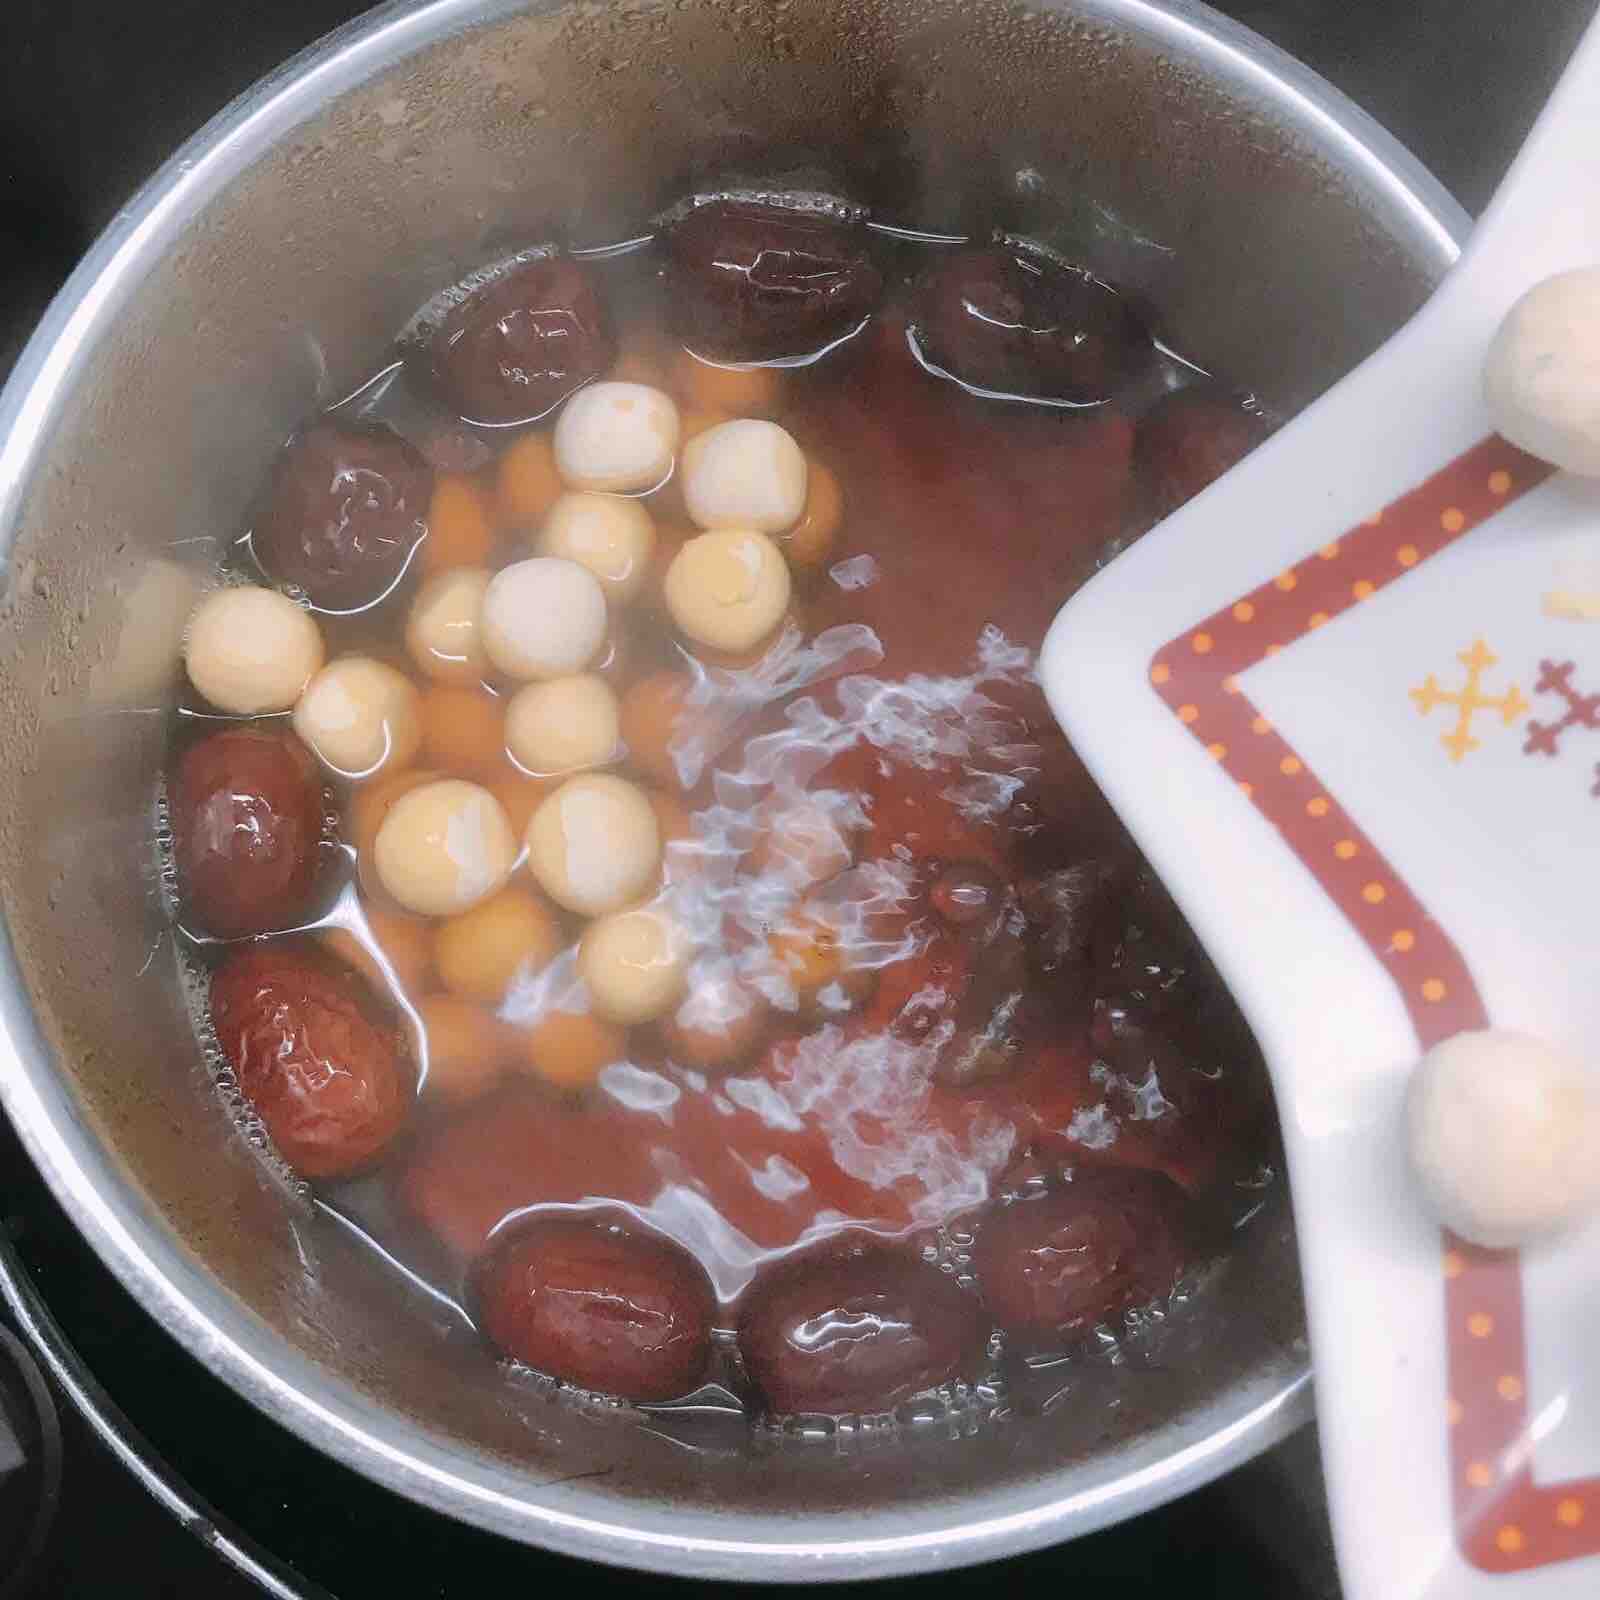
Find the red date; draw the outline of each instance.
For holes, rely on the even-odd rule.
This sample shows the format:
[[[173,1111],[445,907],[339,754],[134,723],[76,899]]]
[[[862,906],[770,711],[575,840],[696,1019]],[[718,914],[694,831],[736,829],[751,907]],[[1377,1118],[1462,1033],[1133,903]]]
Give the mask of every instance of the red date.
[[[477,1289],[485,1333],[497,1347],[529,1366],[577,1386],[638,1401],[668,1400],[692,1390],[703,1375],[709,1353],[715,1297],[702,1269],[681,1249],[655,1238],[583,1218],[539,1221],[517,1230],[490,1252],[478,1273]]]
[[[964,384],[1011,395],[1094,406],[1110,399],[1150,356],[1151,346],[1138,318],[1116,290],[1083,269],[1067,266],[1030,252],[1000,247],[959,252],[934,271],[922,286],[916,332],[928,358]]]
[[[369,991],[354,973],[327,965],[305,942],[294,940],[240,948],[217,970],[211,985],[211,1018],[221,1050],[281,1155],[298,1174],[310,1179],[340,1178],[363,1168],[391,1143],[404,1123],[414,1090],[398,1030],[383,1020]]]
[[[1174,1222],[1177,1193],[1165,1179],[1150,1174],[1079,1171],[1065,1188],[995,1210],[981,1228],[973,1256],[986,1303],[999,1321],[1028,1347],[1053,1346],[1117,1315],[1124,1309],[1169,1293],[1182,1265],[1183,1251]]]
[[[175,857],[185,915],[200,930],[222,939],[251,935],[288,927],[303,919],[316,892],[323,815],[321,782],[313,757],[294,735],[245,726],[222,730],[191,746],[181,757],[171,785],[170,801]]]
[[[939,1269],[884,1246],[870,1246],[850,1254],[807,1258],[781,1266],[768,1283],[758,1285],[741,1320],[739,1338],[745,1366],[773,1412],[836,1414],[881,1410],[956,1375],[977,1356],[983,1345],[985,1322],[977,1302]]]
[[[425,531],[433,475],[422,455],[392,430],[376,426],[353,426],[323,421],[291,440],[277,464],[267,506],[253,529],[252,544],[258,564],[276,581],[299,585],[316,607],[335,612],[360,609],[381,599],[397,582]]]
[[[1268,435],[1270,427],[1259,412],[1248,408],[1239,397],[1211,387],[1195,386],[1169,393],[1140,421],[1135,438],[1134,455],[1136,479],[1144,486],[1148,518],[1153,522],[1165,518],[1238,463]]]
[[[588,270],[562,257],[540,257],[521,266],[474,292],[448,315],[431,342],[432,371],[441,394],[463,420],[493,427],[527,423],[548,414],[573,392],[609,367],[616,353],[609,318]]]
[[[790,207],[721,201],[699,207],[673,229],[667,242],[671,296],[684,336],[699,354],[732,361],[762,361],[811,355],[848,332],[871,312],[883,284],[860,229],[830,216]]]

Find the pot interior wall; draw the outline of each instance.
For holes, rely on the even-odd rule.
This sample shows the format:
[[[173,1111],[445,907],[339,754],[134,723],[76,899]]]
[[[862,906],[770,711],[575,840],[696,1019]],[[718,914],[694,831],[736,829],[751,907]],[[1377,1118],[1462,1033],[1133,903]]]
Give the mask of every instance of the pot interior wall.
[[[664,201],[734,173],[843,190],[894,222],[943,232],[996,222],[1063,241],[1161,307],[1163,333],[1192,359],[1253,378],[1273,403],[1294,408],[1328,385],[1417,307],[1441,265],[1438,241],[1319,151],[1203,46],[1151,35],[1137,6],[1105,2],[1012,7],[993,0],[797,0],[781,5],[644,0],[508,15],[437,42],[295,128],[191,216],[175,246],[124,296],[83,358],[28,482],[0,633],[0,866],[12,939],[78,1118],[103,1145],[124,1193],[187,1255],[270,1365],[297,1381],[354,1390],[413,1422],[442,1461],[510,1494],[565,1505],[556,1481],[586,1474],[583,1506],[665,1504],[717,1522],[805,1502],[838,1515],[805,1535],[825,1538],[892,1504],[930,1526],[1027,1487],[1045,1497],[1105,1483],[1233,1422],[1304,1370],[1303,1326],[1287,1215],[1263,1220],[1194,1316],[1182,1359],[1164,1371],[1081,1376],[1051,1414],[972,1439],[756,1449],[709,1429],[691,1451],[676,1424],[645,1430],[518,1392],[426,1294],[409,1295],[331,1220],[282,1190],[233,1136],[197,1053],[178,993],[150,834],[184,607],[221,541],[236,532],[265,465],[291,426],[381,363],[391,334],[431,290],[485,259],[554,235],[585,245],[636,235]]]

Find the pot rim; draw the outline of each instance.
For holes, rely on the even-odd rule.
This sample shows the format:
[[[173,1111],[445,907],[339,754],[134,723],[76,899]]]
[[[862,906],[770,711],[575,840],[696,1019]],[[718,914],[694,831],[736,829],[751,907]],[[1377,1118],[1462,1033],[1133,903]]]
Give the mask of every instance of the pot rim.
[[[708,1530],[717,1517],[640,1499],[626,1505],[584,1484],[534,1483],[440,1441],[274,1342],[149,1212],[80,1118],[31,1007],[8,929],[0,930],[0,1101],[61,1204],[119,1280],[181,1344],[249,1401],[309,1443],[398,1492],[489,1530],[577,1556],[683,1576],[769,1580],[843,1580],[938,1570],[1024,1552],[1109,1525],[1199,1487],[1287,1436],[1312,1416],[1310,1366],[1246,1387],[1244,1412],[1204,1438],[1144,1465],[1063,1494],[1047,1472],[1029,1484],[896,1513],[892,1534],[845,1531],[855,1518],[830,1517],[825,1527],[762,1513],[742,1519],[761,1536],[737,1537]],[[527,0],[393,0],[324,37],[251,87],[205,124],[128,201],[82,259],[39,322],[0,397],[0,559],[7,563],[35,462],[82,367],[141,278],[198,211],[288,133],[340,95],[451,34],[527,9]],[[1443,270],[1454,262],[1471,224],[1465,210],[1396,139],[1332,85],[1260,36],[1194,0],[1046,0],[1182,49],[1225,81],[1260,95],[1288,124],[1307,130],[1326,159],[1392,212]]]

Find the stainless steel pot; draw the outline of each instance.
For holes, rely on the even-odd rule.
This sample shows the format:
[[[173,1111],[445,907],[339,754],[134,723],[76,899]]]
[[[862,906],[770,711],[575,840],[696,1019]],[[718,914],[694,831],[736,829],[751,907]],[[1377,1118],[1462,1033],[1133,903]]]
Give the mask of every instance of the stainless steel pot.
[[[907,225],[958,230],[970,195],[1004,196],[1023,224],[1063,223],[1081,192],[1122,219],[1117,238],[1179,347],[1296,405],[1328,385],[1414,309],[1453,258],[1466,218],[1405,152],[1350,103],[1260,39],[1183,0],[796,0],[632,0],[604,5],[434,0],[385,7],[327,40],[235,103],[183,149],[117,218],[52,307],[0,401],[0,531],[9,577],[0,622],[0,864],[8,933],[0,976],[0,1097],[58,1195],[109,1264],[173,1335],[274,1419],[379,1481],[490,1529],[583,1556],[688,1574],[749,1578],[851,1578],[979,1561],[1083,1533],[1193,1487],[1274,1441],[1310,1413],[1307,1361],[1288,1217],[1260,1220],[1192,1319],[1178,1371],[1100,1375],[1046,1415],[968,1439],[752,1446],[563,1409],[508,1387],[486,1353],[337,1225],[276,1185],[234,1134],[195,1049],[165,936],[152,837],[154,789],[187,594],[290,425],[353,381],[427,292],[506,246],[561,231],[581,243],[626,237],[665,199],[716,173],[808,167]]]

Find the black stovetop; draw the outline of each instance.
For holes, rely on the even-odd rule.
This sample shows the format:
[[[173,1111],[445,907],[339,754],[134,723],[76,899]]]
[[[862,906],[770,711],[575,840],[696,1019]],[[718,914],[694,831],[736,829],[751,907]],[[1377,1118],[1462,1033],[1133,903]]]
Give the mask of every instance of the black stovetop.
[[[286,1436],[211,1377],[137,1307],[74,1234],[6,1126],[0,1121],[0,1550],[0,1599],[113,1595],[123,1600],[200,1595],[219,1600],[262,1594],[251,1565],[274,1593],[354,1600],[373,1593],[457,1598],[588,1578],[595,1569],[475,1533],[373,1487]],[[4,0],[5,48],[0,57],[0,373],[75,260],[140,179],[233,94],[315,37],[365,8],[348,0]],[[1316,66],[1385,122],[1474,210],[1483,204],[1593,10],[1595,0],[1543,0],[1534,8],[1490,0],[1232,0],[1221,7]],[[1232,1595],[1244,1600],[1337,1600],[1314,1438],[1310,1429],[1227,1479],[1135,1522],[1032,1557],[914,1582],[921,1593],[976,1593],[991,1584],[1113,1583],[1120,1597]],[[40,1506],[46,1541],[26,1580],[15,1569]],[[617,1574],[607,1583],[666,1592],[672,1580]]]

